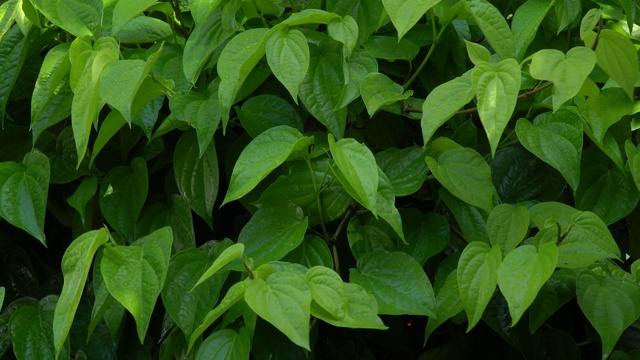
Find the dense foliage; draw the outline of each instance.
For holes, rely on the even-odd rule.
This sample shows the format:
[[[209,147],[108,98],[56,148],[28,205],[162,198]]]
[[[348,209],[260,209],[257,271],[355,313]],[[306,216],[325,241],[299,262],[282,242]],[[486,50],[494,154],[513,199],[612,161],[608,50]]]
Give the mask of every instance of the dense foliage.
[[[0,7],[0,356],[21,359],[257,359],[492,358],[521,359],[640,358],[640,171],[638,79],[639,13],[636,0],[183,0],[7,0]]]

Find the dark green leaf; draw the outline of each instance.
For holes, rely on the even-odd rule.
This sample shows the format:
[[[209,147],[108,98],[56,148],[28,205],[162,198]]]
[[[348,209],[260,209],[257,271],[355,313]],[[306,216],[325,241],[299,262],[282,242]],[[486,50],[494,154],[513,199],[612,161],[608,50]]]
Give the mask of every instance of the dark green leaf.
[[[310,235],[305,237],[299,246],[288,253],[282,260],[285,261],[302,264],[302,265],[310,268],[314,266],[324,266],[330,268],[334,267],[331,251],[325,241],[321,238],[315,235]]]
[[[436,213],[432,212],[424,214],[414,208],[408,208],[399,210],[402,217],[403,230],[407,244],[400,245],[400,250],[409,254],[420,264],[424,266],[428,259],[444,250],[450,241],[450,229],[449,224],[445,217]]]
[[[394,190],[395,196],[404,196],[413,194],[421,188],[428,174],[428,168],[424,160],[426,153],[426,149],[419,147],[410,147],[402,149],[390,148],[375,154],[376,163],[389,179]]]
[[[12,89],[16,82],[26,56],[30,37],[25,37],[22,33],[17,25],[11,28],[1,39],[0,46],[0,73],[3,74],[0,78],[0,124],[4,128],[5,109]]]
[[[206,338],[200,346],[195,356],[195,360],[222,359],[228,359],[239,360],[249,358],[249,351],[251,347],[251,335],[246,327],[242,327],[239,332],[230,329],[224,329],[216,331]]]
[[[253,139],[266,130],[279,125],[287,125],[301,132],[303,131],[303,122],[297,109],[285,100],[278,96],[267,94],[252,97],[243,103],[242,108],[235,108],[239,119],[244,129]]]

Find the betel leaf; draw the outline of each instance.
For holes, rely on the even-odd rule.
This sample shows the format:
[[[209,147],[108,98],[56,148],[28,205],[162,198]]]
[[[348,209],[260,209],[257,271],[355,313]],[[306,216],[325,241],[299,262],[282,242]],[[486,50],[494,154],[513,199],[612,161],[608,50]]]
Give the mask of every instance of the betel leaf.
[[[46,246],[45,240],[44,227],[50,175],[50,167],[48,158],[39,151],[35,150],[26,154],[21,164],[10,162],[0,163],[0,217],[38,239],[42,244]]]
[[[310,57],[309,48],[305,35],[299,30],[284,28],[274,29],[266,39],[265,48],[267,62],[274,75],[288,90],[296,104],[298,100],[298,93],[309,68]]]
[[[639,149],[634,145],[632,141],[628,140],[625,143],[625,150],[628,160],[629,169],[631,173],[632,178],[636,186],[636,188],[640,190],[640,156],[638,156],[640,153]]]
[[[185,198],[178,194],[170,194],[164,202],[156,202],[144,208],[136,227],[135,238],[139,238],[145,236],[162,227],[168,225],[172,228],[174,240],[173,243],[173,252],[178,252],[186,248],[195,247],[195,239],[192,212]]]
[[[482,45],[465,40],[466,47],[469,58],[474,65],[477,65],[482,62],[491,62],[492,56],[488,49]]]
[[[518,63],[515,59],[505,59],[494,65],[486,62],[479,63],[474,69],[471,76],[472,83],[476,91],[476,97],[478,101],[478,114],[487,134],[493,157],[503,132],[509,121],[514,111],[516,105],[521,83],[520,67]]]
[[[17,25],[11,28],[2,38],[0,45],[0,71],[3,75],[0,79],[0,124],[4,128],[5,109],[10,96],[11,91],[17,80],[29,47],[28,44],[31,39],[31,35],[24,36]]]
[[[378,316],[378,308],[375,297],[369,293],[361,286],[353,283],[342,283],[347,299],[346,309],[343,317],[337,318],[328,313],[325,309],[319,306],[316,302],[312,301],[311,306],[311,314],[315,317],[337,327],[359,328],[370,329],[378,329],[383,330],[387,328]]]
[[[218,8],[222,1],[220,0],[190,0],[188,4],[189,6],[189,10],[193,16],[194,22],[198,25],[202,24],[208,16],[211,13]]]
[[[230,246],[223,250],[220,254],[214,261],[205,271],[195,283],[194,288],[198,286],[205,281],[214,275],[227,264],[236,259],[242,257],[244,250],[244,244],[238,243]]]
[[[571,222],[573,217],[580,213],[577,209],[565,204],[557,202],[544,202],[533,205],[529,209],[530,218],[533,224],[540,229],[543,229],[557,226],[556,223],[561,226],[562,229],[566,229]]]
[[[506,59],[515,57],[516,51],[513,36],[505,19],[498,9],[489,2],[485,0],[466,0],[465,2],[474,20],[480,28],[489,43],[502,59]]]
[[[148,8],[156,3],[156,0],[143,0],[141,1],[118,1],[115,6],[113,10],[112,23],[112,33],[117,34],[124,25],[135,17],[140,14]]]
[[[454,196],[445,188],[441,188],[438,193],[440,198],[452,212],[465,240],[469,242],[478,241],[489,243],[489,241],[486,230],[486,222],[487,212],[465,202]]]
[[[502,254],[499,246],[490,246],[483,242],[474,241],[467,245],[459,258],[457,272],[457,281],[461,300],[465,309],[469,321],[467,331],[471,330],[481,320],[484,310],[492,297],[497,285],[497,273],[498,267],[502,261]]]
[[[375,154],[375,158],[376,162],[380,168],[387,176],[394,190],[395,196],[404,196],[413,194],[421,188],[428,174],[428,168],[424,159],[426,155],[426,149],[415,146],[402,149],[389,148]]]
[[[349,195],[372,212],[374,214],[378,213],[376,208],[378,185],[379,181],[376,161],[374,156],[369,148],[365,145],[356,141],[355,139],[341,139],[336,142],[333,135],[329,133],[328,140],[331,154],[339,171],[334,171],[336,176],[342,184]]]
[[[312,116],[322,123],[335,137],[341,138],[344,132],[346,124],[347,111],[345,107],[340,107],[341,93],[345,84],[344,71],[342,64],[342,54],[332,51],[321,52],[317,46],[310,46],[310,53],[311,58],[309,68],[300,88],[299,96],[302,103],[308,110]]]
[[[563,268],[580,268],[588,266],[601,259],[606,258],[620,259],[620,250],[605,224],[600,217],[593,213],[587,211],[583,212],[577,211],[570,218],[570,222],[568,226],[562,227],[562,231],[568,233],[559,246],[559,258],[557,266]],[[555,232],[557,230],[552,228],[551,230]]]
[[[138,240],[130,246],[117,246],[105,249],[103,258],[100,264],[101,273],[109,293],[131,313],[136,321],[138,338],[140,343],[144,342],[145,336],[156,301],[164,285],[171,254],[172,240],[172,233],[170,227],[164,227],[145,237]]]
[[[73,241],[66,250],[62,260],[62,270],[64,277],[64,284],[56,306],[53,321],[53,334],[56,357],[60,354],[74,319],[95,253],[101,246],[107,242],[107,231],[103,229],[90,231],[80,236]]]
[[[402,217],[403,230],[407,243],[400,246],[400,250],[412,256],[419,264],[423,266],[429,258],[439,253],[445,249],[450,240],[450,227],[447,219],[443,216],[434,212],[424,214],[417,209],[413,208],[409,208],[399,210]]]
[[[557,0],[554,6],[555,14],[556,12],[557,32],[558,34],[563,30],[570,26],[578,19],[581,14],[582,2],[579,0]]]
[[[611,29],[602,29],[595,52],[598,66],[614,80],[626,93],[633,100],[633,91],[638,75],[639,66],[637,52],[634,45],[629,37]],[[585,34],[585,45],[590,46],[595,42],[596,34],[592,32]]]
[[[569,270],[556,270],[545,284],[544,284],[536,298],[529,308],[529,315],[530,329],[533,334],[546,320],[565,304],[576,296],[576,278],[577,274]]]
[[[327,26],[327,31],[330,37],[337,41],[341,42],[344,46],[344,52],[346,56],[350,56],[356,45],[358,39],[359,31],[358,24],[352,16],[347,15],[339,19],[335,19],[329,22]]]
[[[460,294],[457,283],[457,270],[453,270],[446,278],[446,280],[443,285],[439,290],[436,297],[436,317],[429,317],[424,336],[426,342],[430,336],[436,329],[450,318],[464,310]]]
[[[575,105],[577,106],[581,114],[588,124],[595,138],[596,142],[603,143],[608,129],[623,118],[623,116],[630,114],[633,110],[633,101],[626,96],[623,89],[616,87],[611,87],[601,90],[593,80],[587,78],[574,100]]]
[[[476,95],[476,91],[471,80],[471,73],[467,72],[462,76],[441,84],[430,92],[422,106],[422,114],[421,125],[424,144],[427,144],[437,129],[441,126],[465,105],[469,103]]]
[[[378,313],[394,315],[409,314],[431,316],[435,316],[436,306],[434,293],[430,282],[421,266],[409,255],[403,252],[395,252],[377,251],[362,256],[358,260],[356,269],[350,269],[350,282],[358,284],[374,295],[378,303]]]
[[[344,108],[360,96],[360,84],[366,75],[374,72],[378,72],[378,64],[374,56],[369,52],[362,50],[355,50],[350,56],[347,62],[348,72],[348,81],[344,86],[342,90],[341,96],[336,109]]]
[[[554,3],[554,0],[532,0],[524,3],[515,11],[511,25],[511,30],[514,36],[515,49],[516,59],[520,61],[524,58],[527,48],[534,39],[537,33],[537,30]]]
[[[339,15],[334,13],[318,9],[304,9],[303,11],[297,12],[293,14],[287,19],[281,23],[291,26],[307,24],[327,24],[331,21],[339,17]]]
[[[600,275],[591,270],[585,270],[577,277],[577,296],[578,304],[589,321],[599,334],[602,340],[602,359],[607,358],[625,329],[637,320],[640,316],[640,285],[632,281]]]
[[[584,83],[596,64],[596,54],[590,48],[582,47],[573,47],[565,54],[558,50],[550,49],[541,50],[535,53],[532,57],[530,68],[530,73],[533,78],[553,82],[553,107],[554,111],[558,110],[564,103],[577,95]]]
[[[328,268],[333,268],[334,265],[332,255],[328,245],[323,239],[316,235],[309,235],[304,237],[302,243],[297,247],[288,253],[282,260],[293,263],[297,263],[309,268],[316,266],[324,266]]]
[[[90,160],[90,164],[93,164],[94,161],[103,148],[106,146],[110,139],[114,137],[118,132],[126,123],[124,116],[117,110],[112,110],[105,118],[102,122],[96,138],[94,142]]]
[[[269,94],[264,94],[251,97],[243,103],[241,107],[235,109],[241,124],[244,129],[253,139],[266,130],[279,125],[287,125],[301,132],[304,130],[303,125],[303,121],[297,109],[284,99],[278,96]]]
[[[559,171],[567,181],[575,193],[579,185],[580,173],[580,163],[582,151],[583,133],[583,126],[581,118],[570,110],[561,109],[553,113],[549,112],[537,116],[532,125],[527,119],[519,119],[516,124],[516,133],[523,146],[543,161]]]
[[[201,93],[190,91],[184,91],[171,96],[169,104],[171,110],[171,114],[178,120],[185,121],[195,128],[198,140],[199,150],[199,156],[202,157],[213,138],[213,136],[219,125],[221,116],[217,93]]]
[[[254,28],[242,32],[231,39],[223,49],[217,64],[217,70],[221,77],[221,81],[218,90],[223,127],[225,129],[229,119],[229,112],[237,94],[248,75],[265,53],[264,43],[264,39],[269,30],[265,28]]]
[[[158,18],[147,16],[138,16],[126,23],[118,33],[114,35],[114,38],[121,43],[132,44],[142,44],[158,42],[169,37],[173,34],[171,26],[166,22]]]
[[[348,310],[348,304],[349,300],[342,280],[339,274],[329,268],[321,266],[316,266],[311,268],[305,273],[312,295],[312,300],[320,307],[333,317],[339,319],[344,318]]]
[[[407,39],[402,39],[398,41],[397,37],[385,36],[377,36],[377,35],[369,38],[363,45],[365,50],[370,53],[376,58],[383,59],[388,61],[403,60],[411,61],[417,56],[420,49],[419,45]]]
[[[586,35],[592,31],[592,30],[597,24],[599,22],[602,15],[602,8],[592,8],[584,15],[581,21],[580,26],[580,39],[584,41]]]
[[[506,204],[500,204],[493,209],[489,214],[487,221],[487,232],[491,244],[499,246],[505,256],[517,247],[524,239],[528,231],[529,221],[529,215],[526,207]]]
[[[279,260],[301,243],[308,225],[308,219],[304,214],[301,208],[291,203],[277,205],[263,206],[255,212],[247,224],[243,227],[238,236],[238,243],[244,245],[244,256],[253,259],[254,268],[260,265]],[[235,261],[235,270],[244,271],[243,265]]]
[[[298,152],[307,151],[307,146],[312,143],[313,138],[302,136],[298,130],[285,125],[281,125],[268,129],[263,132],[250,142],[242,152],[234,166],[228,191],[221,205],[223,205],[231,201],[239,199],[250,191],[272,171],[287,160],[291,156],[298,156]]]
[[[402,225],[402,219],[395,205],[395,197],[392,185],[384,172],[378,167],[378,182],[376,206],[376,210],[375,214],[386,221],[403,242],[406,244],[406,239],[405,241]]]
[[[491,171],[489,167],[482,156],[474,150],[469,148],[457,148],[443,152],[437,160],[427,155],[426,162],[432,173],[441,184],[455,196],[471,205],[476,206],[488,212],[493,206],[493,198],[495,191],[491,178]]]
[[[433,6],[440,2],[440,0],[429,0],[425,1],[413,0],[383,0],[382,2],[394,26],[398,32],[398,39],[401,39],[418,21]]]
[[[372,116],[383,106],[391,104],[395,102],[405,100],[414,94],[412,90],[404,91],[403,87],[392,80],[387,76],[377,72],[366,75],[360,84],[360,93],[370,116]]]
[[[98,36],[101,27],[103,11],[103,1],[99,0],[82,1],[78,0],[59,0],[55,1],[43,0],[31,0],[32,4],[55,25],[67,31],[77,37],[85,37]]]
[[[283,333],[295,344],[309,350],[309,331],[310,309],[312,294],[310,287],[304,275],[287,272],[275,272],[265,280],[258,278],[251,280],[246,290],[244,299],[247,303],[256,313]]]
[[[122,166],[114,168],[105,176],[100,186],[99,201],[100,208],[105,218],[109,224],[128,240],[133,240],[137,221],[139,215],[146,199],[149,185],[146,161],[141,158],[136,158],[131,161],[131,166]]]
[[[357,259],[368,253],[385,250],[388,251],[395,251],[397,242],[394,230],[386,222],[381,219],[377,219],[371,214],[351,217],[347,229],[347,237],[352,254]]]
[[[547,242],[542,244],[537,248],[531,245],[523,245],[508,253],[498,268],[498,285],[508,304],[512,322],[512,326],[516,325],[523,314],[535,299],[538,293],[544,284],[552,275],[558,261],[558,246],[553,242]]]
[[[245,359],[249,358],[249,352],[251,348],[251,334],[246,327],[243,327],[237,332],[229,328],[216,331],[210,335],[203,341],[195,355],[195,360],[220,359]]]

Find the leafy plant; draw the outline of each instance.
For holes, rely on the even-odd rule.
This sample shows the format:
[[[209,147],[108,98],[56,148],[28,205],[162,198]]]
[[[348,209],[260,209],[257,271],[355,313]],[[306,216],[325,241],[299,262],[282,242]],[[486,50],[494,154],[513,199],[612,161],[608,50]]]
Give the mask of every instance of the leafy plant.
[[[354,358],[638,358],[640,313],[640,151],[638,135],[638,4],[627,0],[429,0],[165,0],[161,1],[91,0],[7,0],[0,5],[0,261],[0,355],[16,359],[99,358],[171,359]]]

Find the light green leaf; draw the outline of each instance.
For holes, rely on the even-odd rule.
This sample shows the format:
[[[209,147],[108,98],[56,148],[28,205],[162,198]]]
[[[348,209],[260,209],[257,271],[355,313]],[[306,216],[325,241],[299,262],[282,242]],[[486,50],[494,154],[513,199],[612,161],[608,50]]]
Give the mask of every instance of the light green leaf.
[[[359,285],[351,283],[343,283],[343,287],[347,297],[347,304],[345,313],[342,318],[335,318],[324,309],[320,307],[317,303],[312,301],[311,306],[311,314],[315,317],[337,327],[373,329],[378,329],[383,330],[387,328],[378,316],[378,308],[375,297],[369,293]]]
[[[305,275],[311,290],[313,301],[333,317],[339,319],[344,318],[347,313],[349,300],[342,280],[339,274],[329,268],[321,266],[316,266],[309,269]]]
[[[633,101],[626,96],[623,89],[616,87],[612,87],[601,90],[593,80],[587,78],[574,100],[575,105],[579,108],[580,113],[589,125],[597,143],[603,143],[608,129],[623,118],[623,116],[628,115],[633,111]]]
[[[514,58],[516,53],[513,36],[505,19],[501,12],[489,2],[485,0],[466,0],[467,6],[472,15],[473,20],[477,23],[489,43],[502,59]]]
[[[194,21],[197,25],[202,25],[206,21],[207,17],[219,7],[222,2],[221,0],[190,0],[188,3],[189,9],[193,17]]]
[[[502,255],[506,255],[511,251],[515,249],[525,238],[528,231],[529,223],[529,215],[526,207],[506,204],[500,204],[490,211],[487,221],[487,231],[490,242],[494,245],[498,245],[502,251]]]
[[[556,14],[557,30],[557,34],[564,30],[571,25],[578,19],[581,14],[582,10],[582,2],[579,0],[556,0],[554,8]]]
[[[235,164],[231,178],[229,188],[222,204],[223,205],[231,201],[239,199],[250,191],[272,171],[287,160],[291,156],[297,156],[297,153],[307,150],[308,145],[312,143],[313,138],[307,137],[303,137],[298,130],[285,125],[281,125],[266,130],[250,142],[240,155]]]
[[[453,116],[460,109],[474,98],[476,94],[476,90],[471,81],[470,73],[469,72],[462,76],[441,84],[430,92],[422,106],[422,112],[421,125],[424,144],[427,144],[437,129]]]
[[[428,174],[428,168],[424,159],[426,155],[426,149],[415,146],[402,149],[389,148],[375,154],[376,163],[384,172],[388,178],[394,190],[395,196],[405,196],[413,194],[421,188]]]
[[[299,12],[294,13],[287,19],[281,23],[291,26],[309,24],[327,24],[331,21],[335,19],[341,17],[337,14],[318,9],[305,9]]]
[[[239,332],[227,328],[214,332],[205,339],[200,346],[195,356],[195,360],[226,359],[248,359],[251,346],[251,335],[246,327],[242,327]]]
[[[581,212],[576,209],[563,203],[557,202],[543,202],[534,205],[529,208],[529,212],[530,218],[533,224],[540,229],[543,229],[556,226],[556,223],[560,225],[565,230],[571,222],[573,217]]]
[[[304,214],[301,208],[291,203],[263,206],[255,212],[249,221],[243,228],[238,236],[238,243],[245,245],[244,256],[253,259],[254,268],[260,265],[279,260],[301,243],[308,225],[308,219]],[[235,270],[244,271],[243,266],[236,261]]]
[[[394,26],[398,32],[398,39],[401,39],[422,17],[429,9],[440,2],[440,0],[382,0],[384,6]]]
[[[490,143],[492,154],[494,157],[502,134],[514,111],[517,101],[518,93],[520,89],[521,79],[520,67],[515,59],[506,59],[494,65],[486,62],[481,63],[475,67],[472,73],[472,82],[476,90],[476,95],[478,102],[478,113]]]
[[[32,4],[55,25],[60,27],[78,38],[88,36],[86,37],[98,36],[101,27],[103,11],[103,0],[58,0],[54,1],[48,0],[31,0]]]
[[[637,320],[640,316],[640,285],[632,281],[599,275],[590,270],[585,270],[577,277],[577,296],[578,304],[589,321],[599,334],[602,340],[602,359],[607,358],[625,329]]]
[[[282,260],[293,263],[297,263],[309,268],[316,266],[323,266],[329,268],[333,268],[333,259],[328,245],[323,239],[316,235],[309,235],[304,237],[302,243],[296,248],[288,253]]]
[[[552,275],[558,261],[558,246],[553,242],[547,242],[540,245],[538,249],[531,245],[523,245],[510,252],[504,259],[498,269],[498,285],[508,304],[512,322],[511,326],[517,324],[523,314],[535,299],[538,293],[544,284]]]
[[[142,44],[158,42],[168,38],[173,35],[172,27],[166,22],[158,18],[147,16],[139,16],[128,21],[114,37],[119,42],[127,44]]]
[[[633,43],[629,37],[611,29],[602,29],[595,52],[598,66],[614,80],[626,93],[630,99],[634,99],[633,92],[638,76],[639,65],[637,52]],[[585,45],[590,46],[595,42],[596,33],[590,32],[585,35]]]
[[[139,0],[135,1],[119,0],[115,6],[113,10],[112,29],[112,34],[117,34],[124,25],[128,22],[151,6],[156,3],[156,0]]]
[[[344,44],[344,52],[347,57],[351,55],[357,43],[359,32],[358,25],[355,19],[348,14],[340,19],[335,19],[328,23],[327,27],[327,31],[330,37]]]
[[[457,282],[457,270],[453,270],[447,277],[445,282],[438,292],[436,298],[436,316],[429,318],[425,331],[425,343],[434,331],[435,330],[449,319],[464,310]]]
[[[420,264],[415,261],[411,256],[403,252],[397,252],[376,251],[358,258],[357,269],[350,269],[350,281],[360,285],[375,296],[379,307],[378,314],[400,315],[405,314],[435,316],[436,306],[435,298],[431,284]]]
[[[516,125],[516,133],[523,146],[543,161],[559,171],[567,181],[575,193],[579,185],[580,173],[580,164],[582,152],[583,132],[582,119],[570,110],[562,109],[553,113],[549,112],[537,116],[532,125],[527,119],[519,119]]]
[[[404,91],[403,87],[392,80],[386,75],[379,73],[371,73],[365,76],[360,85],[360,91],[370,117],[374,115],[379,108],[391,104],[395,102],[404,100],[413,95],[413,90]]]
[[[460,297],[468,317],[468,321],[467,333],[481,320],[484,310],[493,296],[497,283],[497,271],[499,266],[502,261],[502,254],[499,246],[490,246],[483,242],[474,241],[468,244],[463,251],[458,262],[457,273],[457,282],[460,293]]]
[[[105,249],[103,258],[100,264],[102,276],[110,294],[132,314],[136,322],[138,336],[140,343],[144,343],[145,336],[157,298],[163,288],[169,264],[173,239],[171,228],[164,227],[145,237],[140,239],[130,246],[118,246]]]
[[[256,278],[250,281],[245,293],[245,301],[258,315],[281,331],[295,344],[309,350],[309,330],[310,306],[312,297],[311,290],[305,276],[287,272],[276,272],[269,276],[266,281],[260,278]]]
[[[298,102],[298,93],[309,68],[310,57],[309,48],[306,37],[300,30],[284,28],[273,31],[266,39],[265,47],[267,62],[274,75],[287,89],[296,103]]]
[[[138,217],[146,199],[149,185],[146,162],[141,158],[136,158],[131,161],[131,166],[122,166],[114,168],[105,176],[100,186],[99,201],[100,208],[105,218],[109,224],[128,240],[133,240]]]
[[[514,40],[517,60],[522,60],[530,43],[533,41],[542,22],[554,3],[554,0],[532,0],[523,3],[515,12],[511,25],[511,30],[514,36]]]
[[[600,20],[602,13],[602,8],[592,8],[584,15],[581,21],[580,28],[580,38],[583,42],[586,37],[595,27]]]
[[[374,56],[368,52],[363,50],[357,50],[352,53],[347,62],[348,72],[348,82],[344,85],[339,102],[334,110],[340,109],[345,107],[360,96],[360,84],[363,78],[369,73],[378,72],[378,65]]]
[[[335,171],[336,176],[340,181],[347,192],[357,201],[371,211],[374,215],[377,214],[377,196],[379,177],[376,162],[374,156],[366,145],[360,143],[353,139],[341,139],[336,142],[333,135],[329,133],[328,138],[331,154],[339,171]]]
[[[199,157],[202,157],[209,146],[220,123],[221,115],[220,106],[217,92],[209,93],[200,93],[192,91],[184,91],[171,96],[169,104],[172,114],[176,119],[187,122],[196,130],[199,148]]]
[[[86,207],[89,202],[97,192],[97,178],[93,176],[89,177],[83,178],[81,182],[76,189],[76,191],[67,199],[67,203],[75,209],[79,213],[81,220],[84,225],[85,221],[85,217]]]
[[[17,0],[9,0],[0,5],[0,40],[12,26],[16,20],[16,16],[19,12],[20,8],[19,4]]]
[[[429,156],[426,157],[426,162],[432,173],[443,186],[455,196],[471,205],[476,206],[488,212],[493,208],[493,198],[495,191],[491,178],[491,171],[483,157],[474,150],[469,148],[457,148],[443,153],[437,160]]]
[[[562,228],[562,233],[567,233],[566,237],[562,241],[559,246],[559,258],[557,266],[563,268],[580,268],[588,266],[601,259],[606,258],[611,258],[618,259],[621,257],[619,248],[602,219],[592,212],[585,211],[574,213],[568,226]],[[551,228],[550,231],[557,233],[557,229]]]
[[[229,117],[229,112],[237,94],[248,75],[265,53],[264,39],[269,30],[265,28],[256,28],[246,30],[232,38],[223,49],[217,64],[217,70],[221,80],[218,90],[223,127],[225,130]]]
[[[492,56],[488,49],[486,49],[483,45],[471,42],[464,40],[466,45],[467,53],[471,61],[475,66],[483,62],[492,62]]]
[[[1,38],[0,47],[0,73],[3,74],[0,78],[0,127],[4,127],[5,109],[12,89],[17,80],[28,50],[29,46],[27,46],[31,40],[31,36],[27,37],[24,36],[17,25],[9,29],[5,35]]]
[[[236,243],[223,250],[220,254],[214,261],[199,278],[194,286],[194,288],[198,286],[205,281],[217,273],[221,269],[229,263],[234,260],[243,256],[245,246],[241,243]]]
[[[53,322],[53,336],[54,340],[56,357],[60,355],[73,321],[96,251],[107,242],[107,230],[103,228],[85,233],[74,240],[65,251],[62,261],[62,272],[64,276],[64,282],[60,297],[56,305]]]
[[[596,63],[596,56],[592,49],[584,47],[573,47],[565,55],[560,51],[552,49],[546,49],[536,52],[532,57],[530,68],[530,73],[533,78],[541,80],[545,80],[553,82],[553,107],[554,111],[558,110],[564,103],[577,95],[586,79],[593,69]]]

